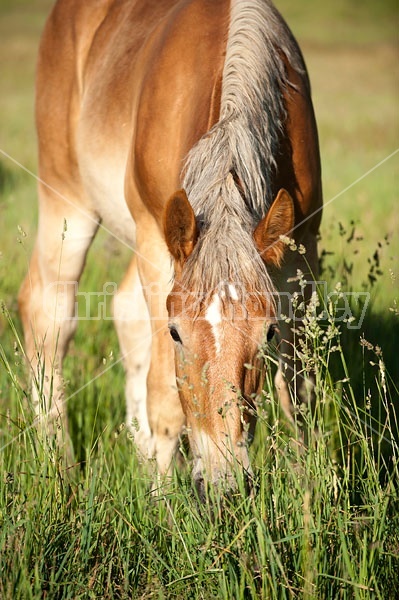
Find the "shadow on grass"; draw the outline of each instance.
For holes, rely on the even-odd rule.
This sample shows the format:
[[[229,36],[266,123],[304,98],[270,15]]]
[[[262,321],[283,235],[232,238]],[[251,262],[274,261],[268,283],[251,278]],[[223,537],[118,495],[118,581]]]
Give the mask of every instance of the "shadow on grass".
[[[376,462],[379,469],[381,483],[385,484],[397,467],[394,463],[393,443],[399,444],[399,364],[396,347],[399,336],[399,315],[396,308],[375,306],[374,300],[379,281],[383,273],[381,254],[384,247],[390,244],[386,236],[369,255],[365,257],[362,271],[364,280],[360,286],[363,292],[369,293],[370,301],[364,313],[364,318],[359,319],[364,307],[350,302],[350,308],[356,322],[360,323],[359,328],[352,328],[342,322],[340,329],[340,343],[344,360],[337,354],[332,354],[329,364],[329,372],[336,388],[340,386],[343,403],[352,404],[352,409],[358,410],[358,416],[364,425],[364,434],[376,448]],[[342,283],[342,290],[348,292],[353,291],[354,257],[361,249],[363,257],[365,241],[357,236],[355,223],[351,221],[349,227],[338,223],[338,234],[344,242],[345,256],[338,256],[326,250],[322,250],[320,264],[321,279]],[[351,436],[349,432],[346,442],[348,450],[352,455],[358,473],[364,471],[365,467],[361,460],[362,453],[351,447]],[[349,430],[350,432],[350,412],[348,412]]]

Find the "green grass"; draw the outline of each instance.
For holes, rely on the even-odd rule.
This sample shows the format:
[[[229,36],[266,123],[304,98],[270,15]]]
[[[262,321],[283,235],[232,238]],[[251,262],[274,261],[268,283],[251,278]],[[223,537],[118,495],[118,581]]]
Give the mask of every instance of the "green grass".
[[[322,230],[323,274],[331,290],[339,280],[345,289],[370,291],[371,299],[361,329],[335,331],[332,318],[308,322],[307,336],[315,342],[303,365],[317,364],[317,401],[312,413],[304,413],[309,448],[299,454],[275,399],[270,375],[259,411],[257,435],[251,451],[257,486],[255,497],[213,498],[213,505],[199,509],[191,487],[189,465],[166,482],[159,496],[149,494],[152,479],[150,466],[142,464],[124,427],[124,380],[116,336],[111,322],[81,321],[65,365],[70,423],[77,464],[67,471],[56,447],[45,445],[31,425],[32,417],[16,302],[17,290],[25,273],[34,240],[37,216],[35,181],[17,162],[35,173],[36,157],[33,117],[34,59],[43,19],[51,3],[47,0],[0,2],[0,70],[0,149],[18,162],[0,154],[0,295],[5,307],[0,314],[0,597],[5,599],[54,598],[215,598],[394,599],[399,583],[398,427],[397,420],[399,378],[396,345],[399,338],[398,292],[397,154],[373,169],[396,150],[399,119],[396,107],[398,74],[394,2],[355,2],[344,0],[326,2],[282,0],[277,5],[287,17],[302,45],[309,68],[320,133],[325,201],[339,196],[325,207]],[[100,231],[82,281],[82,290],[99,290],[108,280],[120,281],[130,256]],[[368,175],[340,194],[371,169]]]
[[[9,411],[2,419],[3,478],[0,483],[1,569],[0,597],[8,598],[97,598],[357,598],[395,598],[399,547],[398,487],[398,447],[393,438],[398,429],[389,410],[382,426],[374,419],[368,404],[379,402],[388,407],[394,397],[384,381],[382,358],[368,349],[373,361],[378,393],[367,398],[367,404],[358,406],[351,385],[333,381],[328,375],[331,356],[337,354],[343,369],[347,368],[332,321],[327,342],[317,329],[328,332],[327,323],[308,323],[308,337],[317,342],[304,364],[317,360],[317,402],[313,412],[304,414],[308,440],[308,450],[301,452],[292,444],[269,380],[259,407],[258,435],[252,452],[258,493],[250,498],[241,493],[231,499],[218,495],[212,498],[213,505],[199,508],[191,487],[188,469],[176,474],[166,482],[158,496],[150,496],[151,476],[145,465],[141,465],[122,426],[124,408],[117,403],[121,400],[122,374],[118,369],[111,381],[99,377],[79,394],[77,402],[70,403],[71,414],[77,415],[72,425],[75,447],[86,461],[66,470],[56,448],[45,445],[31,427],[29,404],[17,380],[9,389]],[[21,366],[15,352],[7,357],[10,362],[9,384]],[[91,354],[84,360],[83,369],[95,375],[98,365]],[[389,453],[383,453],[383,444],[389,444]],[[74,379],[79,386],[79,372]]]

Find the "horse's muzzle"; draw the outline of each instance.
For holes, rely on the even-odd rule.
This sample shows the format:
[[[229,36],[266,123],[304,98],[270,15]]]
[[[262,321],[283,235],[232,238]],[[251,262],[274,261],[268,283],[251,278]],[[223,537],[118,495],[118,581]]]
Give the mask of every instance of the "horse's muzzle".
[[[233,474],[221,476],[213,481],[207,480],[200,474],[194,476],[194,485],[196,496],[201,504],[205,504],[209,500],[212,502],[217,497],[225,501],[232,501],[235,496],[244,494],[247,496],[255,494],[255,487],[252,473],[246,471],[239,475],[241,480],[239,483]]]

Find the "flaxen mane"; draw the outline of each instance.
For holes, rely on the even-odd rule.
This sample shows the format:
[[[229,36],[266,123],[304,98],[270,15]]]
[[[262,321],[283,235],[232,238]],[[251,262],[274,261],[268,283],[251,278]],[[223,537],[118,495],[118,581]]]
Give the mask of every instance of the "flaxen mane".
[[[199,240],[184,269],[182,284],[202,295],[217,288],[223,282],[235,282],[263,294],[273,290],[269,275],[255,247],[252,235],[255,226],[266,213],[272,201],[272,182],[285,114],[283,91],[289,87],[285,66],[279,50],[286,56],[295,70],[302,73],[305,69],[297,44],[274,7],[264,0],[232,0],[229,31],[223,77],[220,120],[194,147],[189,154],[185,165],[183,184],[195,212],[200,230]],[[242,189],[240,193],[235,182],[239,179]]]

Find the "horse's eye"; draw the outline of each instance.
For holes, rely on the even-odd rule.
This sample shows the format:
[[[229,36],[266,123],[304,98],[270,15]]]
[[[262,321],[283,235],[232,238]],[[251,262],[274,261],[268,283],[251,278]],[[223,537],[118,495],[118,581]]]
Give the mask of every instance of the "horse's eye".
[[[267,342],[270,342],[273,338],[277,329],[277,328],[276,324],[271,324],[268,329],[267,334]]]
[[[173,340],[178,343],[182,343],[180,336],[175,326],[173,326],[173,325],[169,327],[170,334]]]

